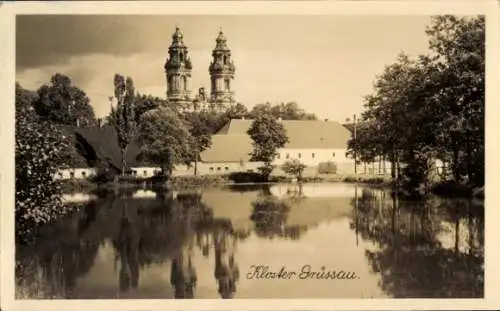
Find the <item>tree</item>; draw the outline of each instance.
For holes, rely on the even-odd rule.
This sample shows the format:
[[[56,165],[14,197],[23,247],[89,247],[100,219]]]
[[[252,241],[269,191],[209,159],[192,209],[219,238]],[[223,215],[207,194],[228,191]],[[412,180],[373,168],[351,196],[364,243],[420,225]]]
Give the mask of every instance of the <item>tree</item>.
[[[194,169],[194,175],[197,175],[197,165],[201,152],[202,152],[211,146],[211,130],[206,121],[203,117],[204,115],[197,113],[188,113],[184,115],[187,122],[193,145],[190,149],[193,151]]]
[[[251,161],[263,161],[265,165],[259,168],[263,176],[267,179],[274,168],[272,164],[276,156],[277,149],[284,147],[287,142],[288,144],[288,138],[286,135],[286,131],[282,124],[277,121],[272,115],[260,115],[252,122],[251,126],[247,132],[253,141],[253,151],[251,155]]]
[[[295,159],[291,161],[287,161],[287,162],[283,164],[282,169],[285,173],[296,177],[299,182],[302,178],[303,172],[306,167],[307,166],[299,161],[299,160]]]
[[[248,117],[249,113],[247,107],[240,103],[236,103],[236,104],[229,106],[227,110],[226,110],[224,114],[226,118],[230,120],[233,119],[240,119],[246,117]]]
[[[276,119],[280,118],[284,120],[316,120],[317,118],[314,114],[308,113],[303,109],[295,102],[290,102],[273,105],[271,103],[267,102],[268,103],[255,105],[250,112],[248,117],[254,118],[260,115],[267,114],[272,114]]]
[[[176,112],[167,107],[159,107],[143,114],[139,122],[139,142],[141,146],[141,157],[158,165],[161,167],[163,176],[170,176],[173,170],[174,165],[179,164],[184,164],[189,165],[191,161],[193,153],[191,149],[193,145],[192,138],[186,125]]]
[[[114,78],[115,97],[117,100],[117,105],[115,115],[116,120],[115,127],[117,133],[118,141],[121,150],[122,162],[121,172],[123,176],[127,169],[126,155],[128,146],[135,136],[136,132],[135,107],[136,102],[135,91],[132,79],[128,76],[125,81],[123,76],[116,74]]]
[[[135,119],[136,123],[138,123],[142,114],[150,110],[157,108],[161,106],[166,106],[168,105],[168,101],[164,99],[157,97],[149,95],[144,95],[138,94],[136,95],[135,114]]]
[[[438,97],[443,109],[447,112],[442,119],[440,125],[442,129],[439,136],[440,142],[451,151],[451,161],[455,179],[460,182],[462,174],[466,176],[469,183],[480,186],[484,184],[484,123],[485,69],[485,17],[465,18],[459,18],[455,16],[446,15],[433,18],[432,22],[426,31],[430,38],[429,45],[431,49],[437,56],[434,60],[435,65],[439,68],[441,92]]]
[[[16,186],[15,203],[16,234],[19,242],[26,242],[35,232],[39,225],[50,222],[58,216],[65,214],[69,211],[69,207],[62,204],[61,199],[61,192],[59,184],[53,177],[59,168],[64,167],[69,146],[68,140],[53,123],[40,118],[33,109],[32,101],[37,97],[17,84],[16,87],[15,158]]]
[[[429,37],[429,45],[434,55],[422,55],[413,60],[401,53],[396,62],[386,67],[381,75],[377,77],[374,86],[374,93],[365,98],[365,108],[355,141],[351,139],[349,146],[351,153],[355,151],[365,160],[380,156],[389,158],[393,164],[393,177],[400,178],[399,161],[406,163],[402,175],[404,184],[412,189],[420,189],[426,192],[430,183],[429,176],[434,159],[439,159],[446,163],[451,163],[454,179],[458,183],[462,182],[463,176],[470,185],[484,185],[484,18],[459,18],[451,16],[440,16],[433,19],[427,30]]]
[[[90,104],[87,96],[84,91],[73,85],[71,79],[67,76],[57,73],[52,76],[49,84],[41,86],[38,90],[38,98],[35,102],[34,106],[37,113],[42,119],[50,121],[54,123],[75,126],[78,124],[83,125],[92,125],[96,124],[96,120],[93,108]]]

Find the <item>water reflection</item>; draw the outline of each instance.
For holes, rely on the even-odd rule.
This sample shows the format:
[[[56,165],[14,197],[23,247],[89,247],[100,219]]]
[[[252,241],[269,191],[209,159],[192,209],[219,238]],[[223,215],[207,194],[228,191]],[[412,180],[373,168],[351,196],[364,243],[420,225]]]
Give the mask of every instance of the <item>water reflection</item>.
[[[391,192],[356,187],[352,185],[290,184],[286,185],[239,187],[211,190],[203,193],[170,193],[149,191],[100,194],[100,198],[90,201],[74,214],[45,228],[37,245],[17,248],[16,277],[18,298],[76,298],[80,299],[103,298],[245,298],[301,296],[305,298],[420,297],[479,297],[483,295],[484,227],[483,206],[469,201],[433,199],[423,202],[404,202]],[[251,264],[277,263],[290,266],[308,264],[341,266],[350,263],[361,277],[360,283],[347,283],[291,281],[276,283],[260,283],[242,278]]]
[[[399,200],[397,194],[363,189],[361,197],[353,199],[354,213],[351,226],[363,239],[372,241],[376,247],[364,251],[373,271],[381,275],[380,287],[392,296],[400,298],[416,298],[433,297],[437,298],[460,297],[483,297],[484,274],[483,270],[484,256],[484,205],[470,200],[448,200],[433,198],[423,202],[410,202]]]

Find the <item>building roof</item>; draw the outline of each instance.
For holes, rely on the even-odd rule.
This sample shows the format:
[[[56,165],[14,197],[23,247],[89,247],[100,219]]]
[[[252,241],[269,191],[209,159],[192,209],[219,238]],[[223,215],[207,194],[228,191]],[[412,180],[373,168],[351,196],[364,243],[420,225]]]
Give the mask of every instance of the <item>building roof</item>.
[[[352,133],[354,132],[354,123],[346,123],[342,125],[346,128]]]
[[[343,125],[335,121],[303,120],[283,120],[282,122],[290,142],[284,148],[297,149],[345,149],[348,141],[351,137],[351,132]],[[250,157],[249,155],[253,149],[251,140],[247,133],[253,120],[233,119],[220,130],[217,134],[212,136],[212,146],[201,154],[202,161],[209,162],[231,162],[248,161]]]
[[[250,137],[246,134],[242,135],[237,134],[233,135],[216,134],[212,136],[212,144],[210,148],[202,152],[200,155],[201,160],[205,162],[248,162],[250,159],[250,154],[253,149]]]
[[[95,126],[89,127],[77,128],[76,133],[81,136],[94,151],[97,158],[102,161],[108,162],[118,169],[121,169],[121,151],[118,144],[116,130],[111,126],[105,126],[101,127]],[[137,166],[137,158],[140,152],[138,145],[132,142],[127,149],[127,165],[130,167]]]

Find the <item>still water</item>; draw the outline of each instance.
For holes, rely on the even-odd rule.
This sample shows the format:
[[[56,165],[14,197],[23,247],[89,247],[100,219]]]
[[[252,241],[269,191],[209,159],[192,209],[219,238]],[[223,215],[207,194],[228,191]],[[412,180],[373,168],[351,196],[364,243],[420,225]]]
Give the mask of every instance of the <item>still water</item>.
[[[212,189],[194,193],[158,193],[146,190],[125,193],[83,194],[65,197],[68,203],[82,206],[79,211],[44,229],[42,238],[33,246],[16,248],[16,292],[19,298],[57,298],[90,299],[129,298],[139,299],[170,298],[468,298],[483,296],[484,234],[484,210],[482,201],[431,198],[425,201],[409,202],[386,190],[366,188],[350,184],[337,183],[331,184],[277,185]]]

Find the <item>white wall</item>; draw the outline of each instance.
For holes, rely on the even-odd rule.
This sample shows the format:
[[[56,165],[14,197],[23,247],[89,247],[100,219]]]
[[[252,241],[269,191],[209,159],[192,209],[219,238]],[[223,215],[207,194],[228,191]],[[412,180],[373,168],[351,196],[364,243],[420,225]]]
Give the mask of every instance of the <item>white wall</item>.
[[[288,161],[295,159],[308,166],[316,166],[320,163],[329,161],[337,163],[354,163],[352,159],[346,157],[347,149],[296,149],[284,148],[278,150],[278,155],[273,163],[277,165],[281,165]]]
[[[54,179],[58,180],[67,179],[85,179],[95,175],[96,173],[96,169],[94,168],[72,168],[68,169],[64,169],[60,170],[54,175]]]

